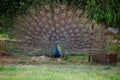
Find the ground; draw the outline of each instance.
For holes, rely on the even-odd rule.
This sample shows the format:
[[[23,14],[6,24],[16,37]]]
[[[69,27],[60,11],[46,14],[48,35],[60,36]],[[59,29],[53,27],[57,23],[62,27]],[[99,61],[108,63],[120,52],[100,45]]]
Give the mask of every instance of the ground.
[[[0,66],[0,80],[119,80],[120,78],[120,68],[118,66],[114,67],[110,67],[110,69],[106,69],[109,67],[97,65],[97,66],[90,65],[86,65],[80,64],[82,65],[12,65]]]
[[[35,61],[37,60],[32,60],[32,57],[19,56],[15,57],[17,56],[12,57],[14,56],[10,57],[0,57],[0,80],[120,80],[120,66],[119,64],[114,66],[110,65],[104,66],[106,65],[93,64],[81,61],[79,61],[80,56],[68,57],[67,60],[51,60],[53,61],[45,60],[41,60]],[[85,58],[84,56],[83,58]]]

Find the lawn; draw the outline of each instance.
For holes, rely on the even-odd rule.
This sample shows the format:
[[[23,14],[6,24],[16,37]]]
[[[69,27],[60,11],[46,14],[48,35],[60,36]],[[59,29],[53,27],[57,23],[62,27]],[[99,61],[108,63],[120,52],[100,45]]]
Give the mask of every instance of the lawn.
[[[0,80],[120,80],[120,66],[104,66],[98,65],[82,64],[77,65],[67,64],[64,65],[56,64],[57,65],[53,64],[54,65],[51,64],[47,65],[49,64],[44,64],[42,65],[1,65],[0,68]]]

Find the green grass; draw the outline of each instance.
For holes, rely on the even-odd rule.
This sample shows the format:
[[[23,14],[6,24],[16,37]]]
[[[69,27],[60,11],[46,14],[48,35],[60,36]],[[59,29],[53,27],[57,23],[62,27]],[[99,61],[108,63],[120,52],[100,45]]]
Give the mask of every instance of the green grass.
[[[34,65],[12,65],[0,66],[0,80],[120,80],[120,67],[118,66],[112,67],[111,66],[109,70],[108,68],[107,70],[108,66],[104,66],[98,65],[97,66],[93,65],[88,65],[90,64],[84,65],[86,64],[76,65],[49,65],[45,64],[47,65],[36,65],[38,66]]]

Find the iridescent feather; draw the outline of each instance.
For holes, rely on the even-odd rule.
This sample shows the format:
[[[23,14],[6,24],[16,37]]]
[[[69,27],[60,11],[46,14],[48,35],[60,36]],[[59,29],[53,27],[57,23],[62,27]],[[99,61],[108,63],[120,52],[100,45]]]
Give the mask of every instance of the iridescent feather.
[[[55,0],[55,3],[50,3],[49,0],[45,0],[45,1],[44,5],[43,3],[34,5],[27,11],[27,14],[19,16],[17,21],[15,23],[16,27],[17,25],[16,32],[16,38],[22,41],[21,43],[22,47],[27,50],[28,48],[28,51],[32,49],[32,51],[38,50],[39,53],[46,53],[53,54],[53,53],[55,50],[56,41],[59,45],[58,44],[58,49],[61,53],[61,50],[66,53],[86,53],[82,50],[87,50],[91,49],[102,50],[101,42],[102,44],[103,40],[100,39],[104,38],[102,36],[103,31],[101,30],[100,29],[101,26],[94,26],[94,28],[92,28],[92,26],[94,23],[87,19],[86,16],[82,15],[82,9],[80,9],[76,7],[74,7],[66,2],[65,3],[58,1],[60,0]],[[93,32],[92,33],[94,35],[91,35],[91,30],[91,28]],[[24,35],[21,34],[23,33]],[[95,45],[92,44],[94,43]],[[30,46],[25,46],[28,45]],[[17,36],[18,35],[20,36]]]

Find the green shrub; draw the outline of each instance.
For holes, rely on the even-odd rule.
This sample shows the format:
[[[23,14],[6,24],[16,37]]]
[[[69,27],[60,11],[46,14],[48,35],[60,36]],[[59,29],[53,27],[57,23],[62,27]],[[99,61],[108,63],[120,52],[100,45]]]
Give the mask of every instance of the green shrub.
[[[114,54],[115,52],[115,54],[120,52],[120,45],[111,45],[113,46],[108,46],[107,48],[107,52],[111,54]]]

